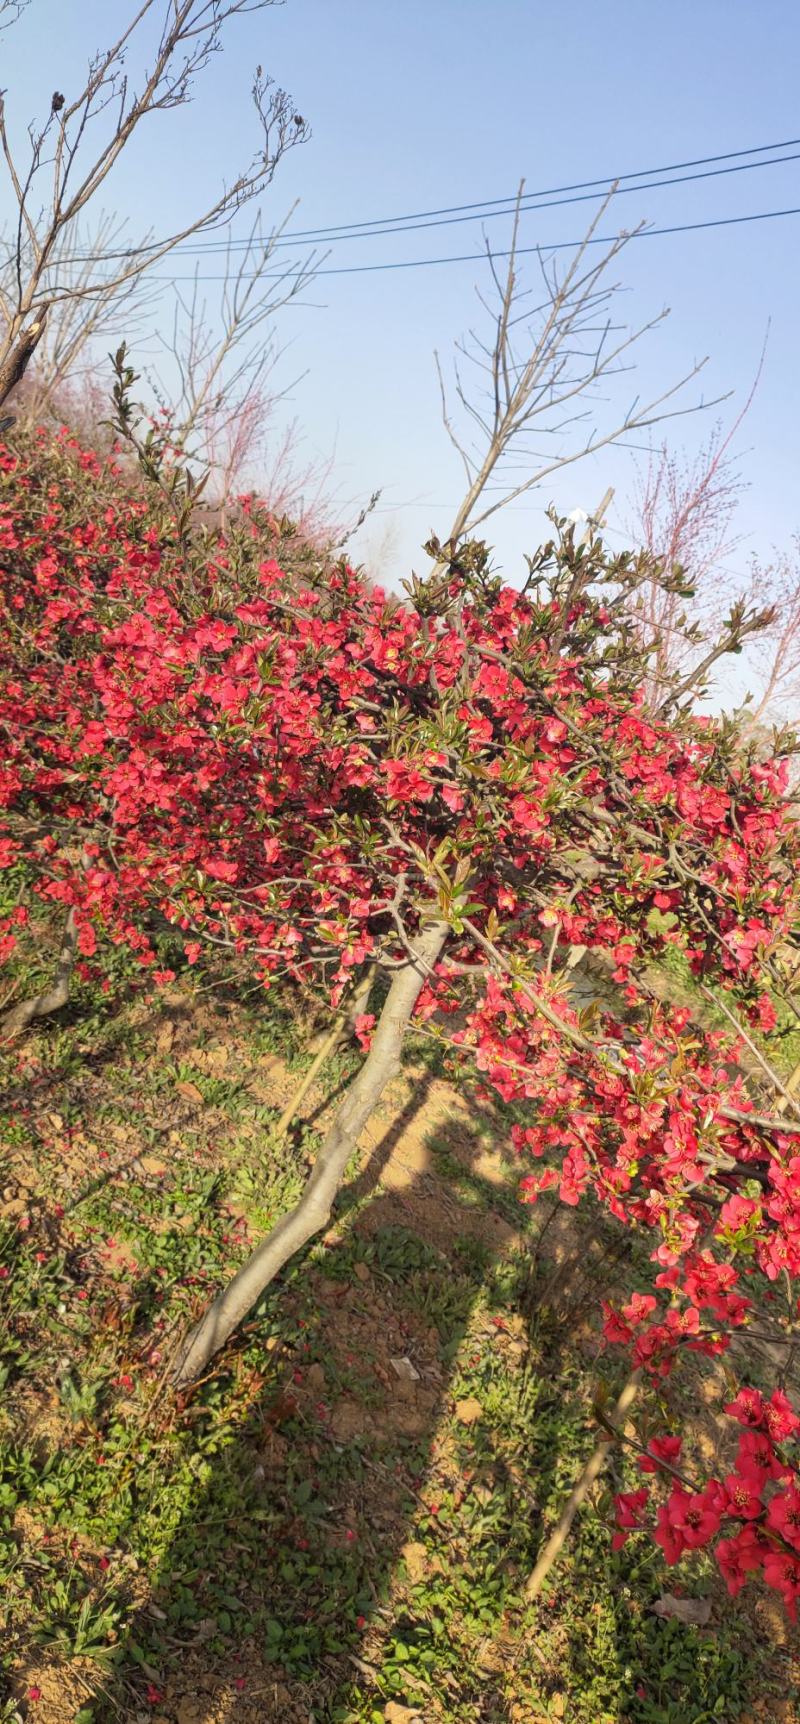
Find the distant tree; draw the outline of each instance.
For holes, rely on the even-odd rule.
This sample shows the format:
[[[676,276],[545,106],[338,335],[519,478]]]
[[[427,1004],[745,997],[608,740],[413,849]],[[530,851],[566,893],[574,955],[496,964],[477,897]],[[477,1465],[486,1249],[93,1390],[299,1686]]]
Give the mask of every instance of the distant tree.
[[[651,650],[647,684],[648,707],[657,712],[674,689],[700,645],[717,631],[722,609],[738,605],[748,615],[760,614],[760,625],[748,643],[747,666],[756,689],[737,717],[748,737],[760,734],[767,748],[770,725],[796,722],[800,716],[800,538],[796,537],[791,551],[777,555],[771,563],[752,557],[749,578],[736,580],[724,565],[741,541],[731,529],[744,485],[730,450],[732,441],[753,399],[757,379],[745,405],[727,433],[718,425],[696,458],[677,457],[663,442],[641,475],[629,529],[632,543],[643,545],[652,558],[653,576],[642,585],[637,604],[637,628],[641,642]]]
[[[705,402],[675,403],[686,386],[702,371],[705,361],[698,362],[676,383],[648,401],[637,396],[622,413],[611,412],[602,426],[597,423],[597,388],[627,373],[640,340],[663,322],[666,311],[633,328],[616,321],[619,284],[608,274],[633,235],[625,232],[595,252],[598,224],[613,201],[614,187],[603,201],[584,238],[566,262],[539,256],[543,298],[532,305],[519,271],[521,187],[514,214],[509,255],[503,268],[486,242],[494,295],[477,294],[488,323],[485,333],[474,330],[456,346],[454,402],[450,402],[442,366],[437,359],[444,424],[463,465],[467,485],[446,538],[432,537],[426,549],[434,560],[434,573],[443,574],[463,543],[503,509],[559,471],[663,421],[697,411]],[[708,571],[721,553],[725,527],[739,489],[726,452],[751,402],[758,379],[729,433],[713,433],[703,457],[685,475],[666,453],[654,474],[642,516],[644,532],[635,534],[648,553],[630,618],[644,652],[643,665],[653,710],[665,715],[685,694],[697,698],[713,665],[767,623],[770,609],[732,598],[722,628],[714,626],[710,643],[701,623],[681,622],[683,607],[695,590],[681,566],[672,567],[671,552],[681,547]],[[684,646],[696,648],[693,661],[682,655],[680,667],[664,679],[654,660],[671,633],[666,627],[655,633],[645,620],[649,611],[686,628]]]
[[[22,428],[49,422],[67,423],[91,440],[96,439],[98,422],[107,416],[107,386],[100,381],[107,343],[136,336],[160,288],[143,275],[125,284],[87,294],[85,289],[93,282],[102,259],[122,242],[124,225],[102,214],[95,229],[76,228],[75,235],[64,235],[56,251],[54,267],[65,291],[49,312],[34,354],[14,392],[14,422]],[[0,262],[0,305],[12,302],[16,280],[16,260],[11,247]]]
[[[773,563],[765,565],[755,558],[752,563],[749,596],[760,603],[767,602],[774,614],[769,625],[752,644],[748,655],[757,679],[757,691],[752,701],[742,708],[740,718],[746,733],[754,734],[772,724],[788,723],[800,727],[800,536],[795,536],[792,551],[779,555]]]
[[[196,270],[189,293],[175,287],[171,333],[156,334],[164,359],[146,372],[155,396],[168,415],[175,448],[201,472],[208,472],[212,494],[226,500],[259,482],[261,496],[270,497],[272,488],[262,480],[266,460],[278,460],[278,450],[269,451],[269,434],[274,435],[276,409],[291,385],[277,385],[274,372],[283,354],[275,333],[276,314],[307,288],[315,273],[315,255],[288,263],[279,248],[284,225],[265,234],[257,217],[244,246],[235,255],[229,246],[223,257],[218,307],[209,307]],[[283,434],[280,456],[285,485],[289,483],[289,451]],[[289,498],[285,496],[272,507],[283,507]]]
[[[694,459],[674,452],[663,441],[639,475],[629,527],[630,539],[647,550],[658,573],[643,586],[639,599],[638,624],[642,640],[653,648],[649,671],[649,700],[655,706],[664,697],[671,679],[681,673],[705,632],[711,600],[709,577],[714,576],[715,605],[719,615],[720,590],[728,587],[723,565],[739,541],[732,528],[742,489],[742,479],[729,449],[740,419],[726,432],[718,424]],[[678,570],[681,579],[668,579]]]

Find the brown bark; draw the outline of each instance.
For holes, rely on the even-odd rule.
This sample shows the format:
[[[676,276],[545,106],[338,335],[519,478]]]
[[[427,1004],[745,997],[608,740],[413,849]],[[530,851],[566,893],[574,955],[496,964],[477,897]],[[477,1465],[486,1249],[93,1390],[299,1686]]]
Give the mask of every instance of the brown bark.
[[[2,405],[22,378],[30,360],[44,332],[48,309],[45,304],[39,311],[33,322],[21,332],[11,350],[0,365],[0,405]]]
[[[310,1239],[326,1227],[347,1166],[365,1126],[389,1081],[399,1071],[403,1037],[426,978],[439,958],[449,932],[449,924],[438,921],[425,927],[411,944],[409,961],[395,975],[376,1027],[369,1054],[346,1093],[325,1138],[298,1204],[278,1222],[238,1273],[213,1302],[181,1347],[173,1371],[173,1381],[181,1388],[199,1376],[286,1263]]]

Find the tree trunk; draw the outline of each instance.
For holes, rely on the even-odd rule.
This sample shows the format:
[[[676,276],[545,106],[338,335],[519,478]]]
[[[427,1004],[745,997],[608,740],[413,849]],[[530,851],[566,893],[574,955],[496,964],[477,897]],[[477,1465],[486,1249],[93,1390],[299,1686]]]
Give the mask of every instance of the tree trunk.
[[[77,948],[77,928],[75,923],[74,912],[70,910],[64,928],[55,976],[52,983],[37,995],[19,1002],[8,1011],[0,1021],[0,1037],[3,1041],[12,1040],[22,1033],[34,1019],[54,1012],[68,1003],[71,979]]]
[[[449,933],[449,924],[438,922],[426,926],[412,943],[410,961],[396,972],[373,1036],[371,1050],[346,1093],[325,1138],[298,1205],[278,1222],[226,1288],[220,1293],[183,1344],[173,1370],[173,1382],[181,1388],[199,1376],[285,1264],[305,1243],[329,1223],[332,1207],[358,1139],[389,1081],[399,1071],[403,1037],[424,982],[438,959]]]
[[[22,378],[29,362],[43,334],[49,306],[45,305],[41,307],[32,323],[21,333],[0,362],[0,405],[2,405]],[[12,419],[3,423],[14,423]]]

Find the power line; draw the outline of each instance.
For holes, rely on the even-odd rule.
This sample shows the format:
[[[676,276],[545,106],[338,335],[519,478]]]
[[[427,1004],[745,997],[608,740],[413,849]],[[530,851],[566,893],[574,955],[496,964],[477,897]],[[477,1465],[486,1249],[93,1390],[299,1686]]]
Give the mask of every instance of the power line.
[[[797,154],[775,155],[778,150],[793,150],[800,145],[800,138],[645,169],[524,193],[521,206],[525,211],[587,201],[616,184],[620,193],[661,187],[776,165],[798,159]],[[275,246],[298,246],[311,242],[332,244],[344,239],[382,237],[387,234],[414,231],[511,213],[518,197],[510,196],[396,216],[386,216],[356,223],[339,223],[331,226],[291,231],[275,240]],[[234,239],[228,238],[184,243],[175,247],[176,254],[195,255],[232,250],[246,250],[252,242],[246,238]],[[109,258],[133,257],[158,248],[159,241],[144,246],[125,248],[103,254]],[[91,254],[76,254],[69,261],[91,261]],[[768,155],[768,159],[759,162],[740,158]],[[654,181],[655,174],[681,176]],[[733,167],[714,167],[718,162],[735,162]],[[683,169],[705,169],[709,171],[683,174]],[[540,199],[551,200],[545,203],[533,202]]]
[[[800,137],[735,151],[619,174],[613,174],[592,180],[539,189],[526,195],[541,198],[604,187],[617,182],[647,178],[655,174],[678,172],[688,168],[703,167],[717,163],[794,147],[800,144]],[[516,193],[499,198],[423,211],[409,212],[399,216],[375,218],[366,222],[337,224],[332,228],[296,230],[296,238],[323,238],[329,233],[382,226],[388,222],[415,221],[432,217],[456,215],[466,211],[479,211],[503,204],[513,206],[516,201]]]
[[[349,240],[370,239],[455,225],[512,214],[516,205],[505,208],[486,208],[480,217],[474,214],[448,216],[440,219],[410,222],[397,226],[374,227],[370,232],[320,230],[320,243],[331,245]],[[747,161],[731,166],[618,186],[615,196],[696,182],[702,180],[770,167],[800,159],[800,152],[796,151],[761,161]],[[598,191],[531,202],[527,195],[520,200],[519,209],[524,213],[596,201]],[[252,244],[248,239],[234,242],[210,242],[179,247],[183,255],[205,255],[210,251],[245,250]],[[309,239],[298,236],[284,236],[273,241],[276,247],[308,247]],[[537,198],[542,194],[530,194],[530,198]]]
[[[632,240],[706,230],[800,215],[800,206],[662,227],[638,229],[626,237]],[[481,261],[483,253],[468,253],[380,263],[322,268],[315,272],[315,276],[332,276],[414,269],[445,264]],[[617,234],[557,242],[540,242],[536,245],[516,248],[516,256],[576,249],[583,245],[613,245],[621,236]],[[224,282],[230,278],[226,275],[212,275],[193,272],[190,276],[156,275],[150,279],[168,282]],[[253,273],[264,280],[285,275],[283,271]],[[511,254],[510,249],[492,251],[492,258],[508,258]]]

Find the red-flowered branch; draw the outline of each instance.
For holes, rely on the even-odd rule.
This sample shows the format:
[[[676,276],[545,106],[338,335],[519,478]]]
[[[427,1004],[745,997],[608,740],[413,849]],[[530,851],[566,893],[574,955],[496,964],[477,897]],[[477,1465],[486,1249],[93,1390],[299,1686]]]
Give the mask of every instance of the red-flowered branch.
[[[158,962],[154,917],[178,931],[189,965],[210,947],[269,987],[286,978],[313,984],[336,1008],[371,964],[390,981],[384,1006],[357,1021],[366,1059],[335,1115],[303,1197],[217,1298],[185,1343],[175,1374],[187,1383],[207,1364],[291,1253],[324,1225],[358,1136],[393,1072],[408,1028],[440,1036],[450,1058],[507,1105],[527,1201],[552,1188],[568,1206],[589,1198],[651,1243],[652,1279],[604,1317],[607,1341],[628,1348],[635,1369],[660,1381],[688,1351],[717,1356],[756,1321],[760,1288],[781,1295],[769,1305],[774,1338],[792,1338],[800,1260],[800,1116],[765,1055],[756,1082],[745,1076],[743,1034],[770,1031],[797,924],[798,836],[783,760],[760,761],[729,727],[682,711],[656,722],[643,709],[645,662],[632,621],[639,586],[654,573],[648,557],[609,556],[597,538],[581,545],[559,524],[517,591],[490,574],[485,548],[473,544],[396,599],[344,564],[297,579],[280,569],[270,519],[250,504],[222,532],[174,506],[175,486],[137,488],[118,461],[101,462],[65,437],[0,453],[0,732],[0,857],[19,890],[0,934],[9,959],[38,901],[64,906],[86,965],[101,939],[130,948],[156,986],[173,975]],[[686,1008],[655,998],[648,973],[674,947],[704,986],[714,989],[743,1035],[703,1028]],[[770,1560],[754,1565],[787,1596],[791,1538],[772,1507],[790,1474],[765,1471],[772,1492],[746,1518]],[[699,1523],[712,1542],[737,1514],[734,1487]],[[586,991],[584,959],[599,959],[609,980]],[[684,1506],[673,1491],[665,1510],[671,1527]]]

